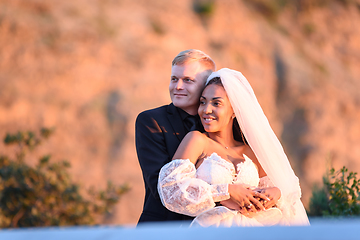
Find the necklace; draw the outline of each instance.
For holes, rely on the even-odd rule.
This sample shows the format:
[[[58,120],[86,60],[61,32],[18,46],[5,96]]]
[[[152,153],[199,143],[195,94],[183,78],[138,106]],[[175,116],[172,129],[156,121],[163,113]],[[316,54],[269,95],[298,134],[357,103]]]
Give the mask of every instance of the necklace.
[[[231,147],[229,146],[227,146],[220,142],[220,141],[213,139],[212,140],[216,142],[227,150]],[[235,145],[234,144],[234,146],[235,146]]]
[[[225,146],[225,145],[219,142],[218,143],[226,149],[228,150],[229,148],[229,146]]]

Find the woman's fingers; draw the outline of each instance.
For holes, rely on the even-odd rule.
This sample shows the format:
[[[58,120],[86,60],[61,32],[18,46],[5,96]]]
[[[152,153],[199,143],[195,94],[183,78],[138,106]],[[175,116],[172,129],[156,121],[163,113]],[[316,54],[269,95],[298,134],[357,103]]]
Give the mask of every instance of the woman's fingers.
[[[242,215],[247,216],[249,216],[249,212],[246,207],[242,207],[239,211]]]
[[[246,198],[248,199],[244,199],[244,206],[242,207],[246,208],[247,211],[256,212],[257,212],[257,210],[253,203],[249,200],[251,199]]]
[[[265,210],[265,209],[262,203],[257,199],[252,196],[249,196],[249,199],[253,205],[255,209],[254,210],[255,212],[261,210]]]
[[[257,198],[263,199],[263,201],[269,201],[271,200],[268,196],[261,192],[255,191],[254,192],[253,196]]]

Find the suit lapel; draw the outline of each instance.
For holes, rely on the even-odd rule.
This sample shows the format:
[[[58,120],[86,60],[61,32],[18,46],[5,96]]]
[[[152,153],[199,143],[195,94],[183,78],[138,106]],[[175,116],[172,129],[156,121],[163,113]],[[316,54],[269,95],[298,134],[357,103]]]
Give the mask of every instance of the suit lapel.
[[[184,125],[182,121],[181,117],[178,112],[175,106],[171,103],[167,108],[167,116],[170,123],[174,131],[173,134],[176,135],[180,142],[182,140],[185,135],[186,132],[185,131]]]

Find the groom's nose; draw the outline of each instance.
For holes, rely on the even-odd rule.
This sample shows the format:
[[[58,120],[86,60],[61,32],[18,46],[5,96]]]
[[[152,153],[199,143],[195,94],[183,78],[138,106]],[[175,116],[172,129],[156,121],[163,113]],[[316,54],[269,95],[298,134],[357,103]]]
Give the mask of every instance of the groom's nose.
[[[180,79],[179,79],[176,84],[176,89],[183,89],[183,84],[184,84],[182,80]]]

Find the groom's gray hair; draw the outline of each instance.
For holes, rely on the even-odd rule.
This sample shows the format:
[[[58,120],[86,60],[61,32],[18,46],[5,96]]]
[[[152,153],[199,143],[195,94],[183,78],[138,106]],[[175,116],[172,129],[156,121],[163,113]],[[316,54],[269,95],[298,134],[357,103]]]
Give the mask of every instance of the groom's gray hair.
[[[215,71],[216,67],[215,62],[211,59],[212,58],[200,50],[194,49],[189,49],[179,53],[173,60],[172,62],[172,66],[177,65],[181,65],[188,62],[198,61],[199,62],[203,65],[207,67],[213,71]]]

